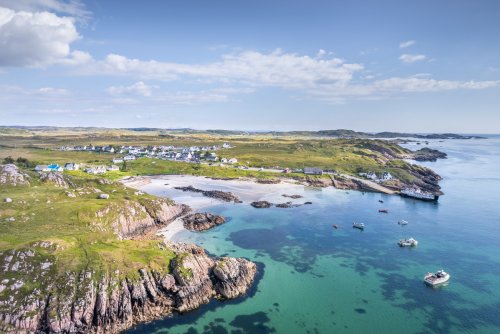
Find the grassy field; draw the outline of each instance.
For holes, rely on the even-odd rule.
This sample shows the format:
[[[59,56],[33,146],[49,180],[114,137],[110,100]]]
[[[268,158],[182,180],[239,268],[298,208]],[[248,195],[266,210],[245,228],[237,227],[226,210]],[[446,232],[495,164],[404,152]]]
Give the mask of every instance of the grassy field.
[[[217,151],[218,157],[238,158],[239,164],[254,167],[275,167],[297,169],[308,167],[317,167],[327,170],[333,170],[347,174],[356,175],[360,172],[381,172],[388,171],[403,181],[412,181],[413,176],[407,172],[410,168],[409,164],[399,159],[389,158],[385,152],[390,152],[389,156],[396,156],[408,151],[394,143],[380,140],[354,139],[325,139],[297,137],[273,137],[269,135],[229,135],[180,133],[170,134],[159,131],[102,130],[96,129],[91,131],[64,129],[52,129],[18,133],[5,131],[1,134],[0,159],[10,156],[15,158],[24,157],[37,163],[49,163],[53,162],[61,164],[72,161],[90,164],[108,164],[118,154],[68,151],[58,151],[58,147],[90,144],[97,145],[144,145],[206,146],[228,142],[234,147]],[[188,164],[182,162],[152,161],[142,160],[128,164],[128,171],[122,175],[167,174],[187,174],[217,177],[246,177],[269,178],[278,176],[262,172]],[[112,174],[108,177],[115,178],[120,174]]]
[[[101,184],[97,178],[86,175],[82,178],[76,175],[66,176],[72,185],[70,189],[61,188],[49,183],[41,182],[33,172],[29,185],[18,186],[1,185],[0,190],[0,251],[30,247],[40,241],[47,241],[58,245],[58,248],[49,254],[41,250],[42,255],[57,258],[58,266],[62,273],[69,270],[77,272],[83,268],[91,267],[98,271],[109,271],[120,270],[124,275],[135,276],[138,269],[146,267],[162,271],[169,269],[169,264],[174,255],[171,251],[159,249],[159,240],[118,240],[114,230],[110,225],[114,220],[114,210],[134,201],[147,205],[154,202],[157,198],[147,195],[136,195],[134,190],[115,184]],[[96,217],[96,212],[110,207],[115,208],[110,213],[101,217]],[[98,199],[98,193],[95,189],[112,195],[109,200]],[[66,196],[68,191],[77,194],[75,198]],[[11,203],[3,202],[6,197],[13,199]]]

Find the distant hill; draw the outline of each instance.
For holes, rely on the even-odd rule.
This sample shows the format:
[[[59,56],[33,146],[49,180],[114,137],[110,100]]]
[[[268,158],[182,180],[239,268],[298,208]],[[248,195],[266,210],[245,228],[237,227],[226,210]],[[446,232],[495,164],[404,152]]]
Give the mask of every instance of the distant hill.
[[[420,134],[412,133],[390,132],[380,132],[376,133],[362,132],[346,129],[310,131],[250,131],[232,130],[216,129],[200,130],[188,128],[181,128],[171,129],[141,127],[131,128],[121,128],[117,129],[97,127],[66,127],[44,126],[0,126],[0,135],[27,134],[29,131],[34,132],[55,132],[59,131],[70,132],[95,132],[126,131],[142,133],[146,132],[153,133],[157,132],[162,135],[175,134],[201,134],[225,136],[265,135],[276,136],[292,136],[315,137],[350,138],[382,138],[386,139],[401,138],[436,139],[460,139],[485,138],[478,136],[449,133]]]

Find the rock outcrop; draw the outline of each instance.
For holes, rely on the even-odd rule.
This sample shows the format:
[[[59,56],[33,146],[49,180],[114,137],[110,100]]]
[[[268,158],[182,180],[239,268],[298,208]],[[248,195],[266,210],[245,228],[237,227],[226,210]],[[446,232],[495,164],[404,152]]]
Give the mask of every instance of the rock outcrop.
[[[0,332],[13,333],[117,333],[131,327],[136,323],[165,317],[173,312],[187,312],[209,302],[212,297],[231,299],[243,295],[252,283],[256,273],[256,264],[241,258],[213,258],[208,256],[202,248],[194,245],[169,243],[163,246],[176,254],[170,265],[172,273],[167,270],[157,271],[140,269],[135,278],[124,277],[119,271],[111,272],[97,272],[87,269],[76,272],[58,272],[58,263],[54,258],[42,260],[39,250],[27,249],[12,250],[0,253],[2,268],[5,277],[0,284],[0,293],[8,290],[7,298],[0,298]],[[25,287],[36,281],[38,287],[26,295]],[[56,246],[49,243],[43,252],[50,252]]]
[[[30,177],[25,173],[19,170],[17,166],[13,164],[5,164],[0,166],[0,185],[10,185],[14,186],[21,185],[30,185]]]
[[[182,218],[184,227],[189,230],[196,231],[204,231],[209,229],[215,226],[222,224],[226,222],[225,218],[221,216],[206,212],[204,213],[196,213],[185,216]]]
[[[205,196],[221,200],[227,202],[242,203],[242,202],[237,196],[230,192],[226,192],[218,190],[203,190],[195,188],[192,186],[189,186],[185,187],[175,187],[174,189],[185,191],[192,192],[200,193]]]
[[[96,217],[98,220],[95,224],[103,227],[110,226],[120,239],[133,239],[142,236],[148,232],[153,232],[157,229],[166,225],[182,215],[190,211],[189,207],[185,205],[179,205],[174,202],[161,199],[148,200],[144,199],[140,201],[126,201],[121,205],[112,204],[96,212]]]
[[[71,182],[65,178],[63,174],[59,172],[39,172],[39,176],[41,181],[44,182],[49,182],[54,184],[55,186],[66,189],[72,186]]]
[[[437,160],[438,159],[445,159],[447,158],[447,154],[438,150],[432,149],[426,147],[412,153],[411,159],[418,161],[429,161],[433,162]]]
[[[270,208],[273,204],[267,201],[255,201],[251,203],[250,204],[250,205],[256,208]]]
[[[282,194],[283,198],[284,197],[295,199],[303,198],[303,196],[301,195],[296,194],[290,195],[286,194]]]

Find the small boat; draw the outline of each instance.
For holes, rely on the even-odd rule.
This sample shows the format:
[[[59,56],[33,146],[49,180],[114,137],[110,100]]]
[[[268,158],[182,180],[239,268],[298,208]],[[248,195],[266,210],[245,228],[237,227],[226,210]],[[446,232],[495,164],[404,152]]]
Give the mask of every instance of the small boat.
[[[381,213],[388,213],[388,210],[386,209],[379,209],[378,212]]]
[[[364,223],[353,223],[353,228],[355,228],[363,230],[365,226]]]
[[[398,221],[398,224],[401,225],[407,225],[408,223],[409,222],[405,220],[402,220]]]
[[[381,203],[384,203],[384,201],[382,200],[377,200]]]
[[[333,224],[332,227],[336,229],[340,228],[339,227],[337,224]]]
[[[429,285],[432,286],[436,286],[445,283],[450,279],[450,275],[443,270],[441,270],[443,269],[439,270],[435,273],[428,273],[424,278],[424,282]]]
[[[407,238],[409,239],[400,239],[398,243],[400,247],[413,247],[418,245],[418,241],[416,239],[412,238]]]

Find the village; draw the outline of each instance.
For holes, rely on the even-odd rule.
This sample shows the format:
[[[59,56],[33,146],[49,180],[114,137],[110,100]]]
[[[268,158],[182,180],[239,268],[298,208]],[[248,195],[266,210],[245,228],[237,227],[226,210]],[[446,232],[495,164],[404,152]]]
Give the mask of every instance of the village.
[[[220,145],[180,147],[171,145],[147,146],[126,146],[128,145],[116,146],[111,145],[103,146],[95,146],[91,144],[83,146],[63,146],[58,149],[62,151],[81,151],[113,154],[114,156],[110,161],[110,165],[102,165],[82,164],[74,162],[68,162],[61,166],[55,163],[48,165],[39,165],[35,167],[35,171],[56,172],[82,170],[89,174],[104,174],[108,172],[119,171],[126,162],[135,160],[139,158],[147,158],[201,164],[205,164],[222,167],[229,166],[240,169],[280,173],[299,173],[307,175],[321,175],[325,174],[334,175],[339,174],[334,170],[325,170],[315,167],[305,167],[302,169],[297,169],[283,168],[279,166],[275,166],[271,168],[255,167],[251,167],[238,163],[238,159],[234,157],[218,156],[216,151],[233,148],[229,143],[225,142]],[[378,174],[371,171],[357,173],[360,181],[369,182],[373,182],[382,184],[395,178],[387,171]],[[352,176],[342,175],[352,179],[357,179]]]

